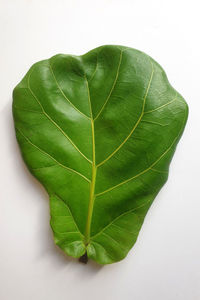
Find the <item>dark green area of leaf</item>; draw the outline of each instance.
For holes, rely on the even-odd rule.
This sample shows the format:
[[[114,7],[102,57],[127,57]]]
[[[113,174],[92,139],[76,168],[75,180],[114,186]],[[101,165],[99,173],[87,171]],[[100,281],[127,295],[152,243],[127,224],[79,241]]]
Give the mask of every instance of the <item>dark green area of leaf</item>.
[[[45,187],[50,197],[51,221],[55,242],[64,252],[73,257],[88,257],[102,264],[109,264],[123,259],[134,244],[146,214],[153,200],[167,179],[169,165],[186,122],[188,112],[187,105],[179,93],[172,88],[162,68],[152,58],[137,50],[120,46],[103,46],[93,50],[82,56],[58,55],[46,60],[35,63],[14,90],[13,97],[13,112],[17,138],[24,159],[30,171]]]

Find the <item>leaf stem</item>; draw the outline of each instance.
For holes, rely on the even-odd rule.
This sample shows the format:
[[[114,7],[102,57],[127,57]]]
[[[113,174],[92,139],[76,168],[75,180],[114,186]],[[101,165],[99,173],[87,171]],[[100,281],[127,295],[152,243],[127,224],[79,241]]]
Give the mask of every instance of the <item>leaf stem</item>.
[[[87,264],[88,260],[87,252],[79,258],[79,262],[86,264]]]

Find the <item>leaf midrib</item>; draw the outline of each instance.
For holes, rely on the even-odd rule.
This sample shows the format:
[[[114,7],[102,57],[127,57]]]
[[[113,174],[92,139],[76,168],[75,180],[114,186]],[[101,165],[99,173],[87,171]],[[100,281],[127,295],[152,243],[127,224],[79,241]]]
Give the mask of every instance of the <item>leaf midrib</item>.
[[[94,122],[101,112],[109,99],[117,80],[121,63],[122,57],[122,52],[121,50],[120,56],[116,77],[110,93],[98,115],[94,119],[93,115],[91,101],[89,86],[88,80],[85,74],[85,77],[88,94],[88,99],[90,110],[91,119],[92,141],[92,176],[90,186],[90,193],[88,209],[88,210],[85,233],[85,243],[86,247],[89,244],[90,240],[91,223],[92,219],[94,203],[96,197],[95,192],[95,188],[97,169],[100,165],[96,165],[95,152],[95,139]],[[151,64],[152,70],[151,74],[146,91],[144,96],[141,114],[138,120],[130,134],[131,135],[133,134],[132,133],[138,125],[144,113],[146,99],[150,88],[153,76],[154,70],[152,62],[150,60]],[[126,142],[129,137],[130,136],[128,136],[121,145],[120,148]],[[120,149],[118,148],[115,150],[117,151]],[[109,159],[110,157],[106,158]]]
[[[90,240],[91,223],[92,219],[93,211],[95,196],[95,189],[96,177],[97,169],[96,165],[95,148],[95,137],[94,124],[94,120],[93,116],[92,109],[90,94],[89,86],[87,77],[85,76],[86,83],[88,94],[88,99],[90,110],[91,118],[91,122],[92,142],[92,176],[90,186],[90,194],[89,198],[88,211],[86,223],[85,234],[85,239],[84,241],[86,246],[89,244]]]

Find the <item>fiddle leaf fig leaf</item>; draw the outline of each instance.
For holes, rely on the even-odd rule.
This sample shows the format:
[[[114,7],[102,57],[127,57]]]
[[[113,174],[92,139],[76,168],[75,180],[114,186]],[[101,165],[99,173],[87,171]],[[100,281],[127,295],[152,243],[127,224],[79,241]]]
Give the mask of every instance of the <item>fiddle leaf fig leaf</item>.
[[[54,235],[55,243],[67,254],[76,258],[86,256],[101,264],[110,264],[123,259],[135,243],[146,214],[156,195],[167,180],[169,165],[186,123],[188,112],[187,104],[182,97],[170,84],[163,69],[149,56],[137,50],[121,46],[101,46],[81,56],[60,54],[34,64],[13,92],[13,112],[17,138],[23,158],[31,173],[42,183],[50,197],[51,225]]]

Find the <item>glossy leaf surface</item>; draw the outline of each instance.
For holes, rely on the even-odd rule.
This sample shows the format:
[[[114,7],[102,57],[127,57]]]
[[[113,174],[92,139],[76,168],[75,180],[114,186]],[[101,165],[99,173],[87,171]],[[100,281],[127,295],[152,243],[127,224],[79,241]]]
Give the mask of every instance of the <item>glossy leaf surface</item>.
[[[23,79],[14,90],[13,97],[13,112],[17,138],[24,159],[30,171],[45,187],[50,197],[51,224],[54,234],[55,242],[66,254],[79,258],[87,252],[87,256],[101,264],[109,264],[123,259],[134,244],[136,240],[146,214],[153,200],[167,179],[169,164],[185,125],[188,113],[187,106],[181,95],[172,88],[163,70],[152,58],[137,50],[120,46],[103,46],[93,50],[82,56],[64,55],[57,55],[49,59],[34,64]]]

